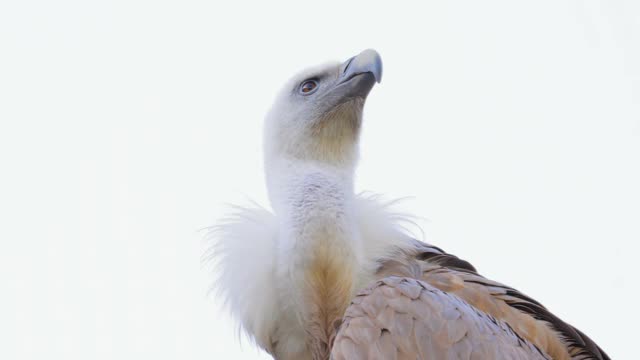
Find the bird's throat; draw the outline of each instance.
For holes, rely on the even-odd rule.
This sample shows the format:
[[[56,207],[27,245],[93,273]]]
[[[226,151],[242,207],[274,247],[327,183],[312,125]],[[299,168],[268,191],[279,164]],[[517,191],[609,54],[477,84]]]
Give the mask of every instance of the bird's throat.
[[[283,220],[284,250],[281,254],[287,254],[288,259],[284,259],[286,274],[291,282],[292,296],[297,298],[296,310],[304,328],[307,333],[307,345],[314,359],[328,359],[333,338],[348,304],[353,295],[358,261],[359,236],[353,212],[353,187],[350,178],[328,172],[316,170],[298,174],[285,183],[288,190],[287,204],[282,207],[284,216]]]

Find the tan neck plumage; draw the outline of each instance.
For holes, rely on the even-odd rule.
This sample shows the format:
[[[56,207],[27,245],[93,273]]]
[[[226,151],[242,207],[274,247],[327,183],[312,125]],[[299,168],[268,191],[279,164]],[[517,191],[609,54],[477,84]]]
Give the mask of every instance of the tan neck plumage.
[[[324,168],[297,171],[295,175],[280,183],[287,189],[286,205],[281,208],[286,219],[283,228],[287,235],[291,257],[289,261],[293,288],[300,297],[298,310],[300,320],[307,336],[307,346],[314,360],[329,360],[330,347],[345,310],[353,296],[358,259],[359,239],[351,206],[354,198],[351,175],[332,172]]]

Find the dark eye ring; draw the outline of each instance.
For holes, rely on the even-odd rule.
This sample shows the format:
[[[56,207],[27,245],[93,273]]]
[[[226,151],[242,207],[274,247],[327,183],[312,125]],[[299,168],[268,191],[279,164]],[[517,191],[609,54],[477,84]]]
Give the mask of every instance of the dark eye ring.
[[[300,90],[298,91],[304,95],[308,95],[316,91],[318,87],[318,82],[315,80],[305,80],[300,86]]]

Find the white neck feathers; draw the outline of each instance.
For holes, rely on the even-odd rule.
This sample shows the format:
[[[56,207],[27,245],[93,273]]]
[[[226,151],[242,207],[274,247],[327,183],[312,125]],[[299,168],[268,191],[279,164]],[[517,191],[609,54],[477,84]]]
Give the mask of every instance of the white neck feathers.
[[[358,268],[361,263],[362,245],[356,219],[352,172],[325,165],[293,161],[282,161],[277,165],[284,168],[270,168],[275,171],[269,178],[268,184],[272,203],[278,219],[279,232],[277,250],[277,264],[276,275],[285,286],[286,301],[290,301],[292,309],[307,333],[307,345],[311,352],[321,357],[328,348],[336,324],[341,318],[355,289]]]

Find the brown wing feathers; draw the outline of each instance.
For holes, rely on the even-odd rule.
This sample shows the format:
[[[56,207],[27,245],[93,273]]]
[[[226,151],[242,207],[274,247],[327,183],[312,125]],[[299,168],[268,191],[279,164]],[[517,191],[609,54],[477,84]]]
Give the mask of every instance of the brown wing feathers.
[[[501,302],[538,321],[544,322],[551,329],[556,332],[572,359],[586,359],[609,360],[608,355],[601,349],[587,336],[577,329],[557,317],[547,310],[542,304],[512,288],[485,278],[477,273],[476,269],[469,263],[453,255],[445,253],[442,249],[419,242],[416,247],[420,250],[414,255],[416,259],[424,262],[422,279],[445,291],[452,291],[471,303],[471,305],[487,309],[488,305],[479,304],[488,300],[466,294],[462,289],[458,289],[457,279],[461,279],[466,287],[476,288],[481,287],[487,290],[493,301]],[[446,274],[457,280],[451,280],[444,286],[442,280],[435,277],[430,279],[431,274]],[[517,324],[509,324],[510,317],[504,316],[503,320],[516,329],[522,327]],[[501,318],[500,310],[495,310],[496,313],[490,314]],[[529,340],[536,340],[534,336],[530,336]]]
[[[332,360],[379,360],[452,359],[541,360],[551,359],[533,344],[519,336],[508,324],[474,308],[456,296],[442,291],[422,281],[415,279],[390,276],[377,282],[357,295],[345,314],[344,321],[334,343],[332,354]]]

